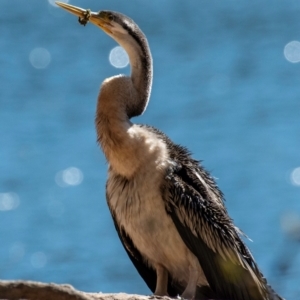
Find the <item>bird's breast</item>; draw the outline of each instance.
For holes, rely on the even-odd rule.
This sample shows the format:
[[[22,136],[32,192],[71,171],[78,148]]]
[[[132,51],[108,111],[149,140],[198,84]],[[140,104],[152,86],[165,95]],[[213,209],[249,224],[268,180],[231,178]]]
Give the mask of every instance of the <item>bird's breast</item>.
[[[161,188],[165,183],[166,171],[173,163],[169,155],[166,143],[155,134],[143,127],[136,125],[132,125],[126,132],[124,136],[124,141],[123,148],[126,153],[126,157],[124,152],[113,151],[113,159],[109,161],[110,165],[109,174],[107,184],[107,200],[118,226],[124,229],[142,255],[146,263],[154,268],[158,265],[164,266],[175,280],[187,284],[190,269],[196,269],[200,275],[199,280],[201,284],[208,284],[200,267],[198,260],[187,247],[181,238],[170,216],[167,214]]]
[[[122,177],[111,171],[109,177],[107,184],[107,199],[110,207],[119,226],[123,228],[132,240],[135,246],[140,252],[144,258],[146,263],[155,268],[156,265],[162,265],[166,268],[173,278],[186,285],[189,275],[189,267],[192,266],[197,269],[201,275],[199,279],[200,283],[205,285],[206,281],[197,259],[189,250],[181,238],[170,216],[167,214],[161,192],[161,185],[164,178],[161,176],[156,176],[150,172],[148,176],[137,176],[129,180]]]

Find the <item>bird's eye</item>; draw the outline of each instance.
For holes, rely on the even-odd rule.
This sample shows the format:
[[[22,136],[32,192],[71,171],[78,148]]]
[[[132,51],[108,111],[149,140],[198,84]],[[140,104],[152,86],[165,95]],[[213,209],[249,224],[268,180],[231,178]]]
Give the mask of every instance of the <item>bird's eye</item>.
[[[111,14],[109,14],[108,17],[109,21],[113,21],[114,20],[114,16]]]

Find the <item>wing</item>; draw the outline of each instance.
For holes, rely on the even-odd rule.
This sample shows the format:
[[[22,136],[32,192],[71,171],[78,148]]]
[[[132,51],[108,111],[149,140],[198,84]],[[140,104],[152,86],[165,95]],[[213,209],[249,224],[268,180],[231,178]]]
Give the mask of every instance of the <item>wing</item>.
[[[110,210],[111,212],[115,227],[121,242],[129,257],[132,262],[140,275],[143,279],[151,291],[154,293],[156,286],[156,280],[157,278],[155,270],[148,265],[145,261],[141,254],[135,246],[132,241],[130,237],[123,228],[120,227],[112,210]],[[176,297],[183,292],[184,288],[177,283],[169,276],[168,281],[168,286],[167,290],[170,297]]]
[[[254,260],[248,249],[240,238],[237,230],[227,212],[222,200],[218,198],[222,196],[218,190],[214,193],[214,183],[212,178],[194,161],[190,159],[188,153],[184,153],[184,149],[180,148],[181,153],[177,153],[181,159],[177,161],[175,155],[173,167],[168,170],[166,177],[166,183],[162,190],[166,208],[183,240],[198,259],[201,266],[211,288],[216,294],[218,298],[227,299],[266,299],[266,290],[265,281],[258,269]]]

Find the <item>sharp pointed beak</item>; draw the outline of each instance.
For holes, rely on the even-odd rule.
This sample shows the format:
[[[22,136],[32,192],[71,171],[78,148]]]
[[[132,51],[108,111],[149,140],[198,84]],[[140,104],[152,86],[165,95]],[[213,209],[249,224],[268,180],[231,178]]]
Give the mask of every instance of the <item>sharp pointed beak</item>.
[[[92,12],[88,9],[84,9],[68,4],[62,2],[56,1],[55,3],[62,8],[75,15],[79,18],[79,22],[84,25],[86,25],[86,23],[90,21],[93,24],[99,27],[107,33],[111,34],[112,33],[110,29],[108,28],[112,25],[110,25],[108,20],[100,16],[99,13]]]
[[[79,17],[84,17],[85,14],[87,10],[74,6],[70,5],[69,4],[57,1],[55,3],[62,8],[75,15]]]

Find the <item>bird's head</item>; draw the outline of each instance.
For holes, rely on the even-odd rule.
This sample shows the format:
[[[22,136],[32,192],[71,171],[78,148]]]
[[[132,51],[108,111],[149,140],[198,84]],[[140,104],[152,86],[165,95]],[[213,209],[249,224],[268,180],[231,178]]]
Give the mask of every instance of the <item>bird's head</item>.
[[[132,35],[136,32],[138,28],[134,21],[128,17],[124,15],[117,12],[109,11],[105,11],[93,12],[72,5],[57,1],[56,4],[71,13],[79,17],[79,21],[83,26],[90,22],[103,30],[107,34],[117,41],[121,45],[127,40],[133,37]]]
[[[131,68],[131,74],[130,81],[132,85],[130,93],[131,97],[126,100],[127,114],[129,118],[142,114],[147,106],[150,94],[152,82],[152,60],[150,51],[146,37],[134,21],[121,13],[109,11],[92,12],[75,6],[60,2],[56,2],[56,4],[71,13],[79,17],[79,21],[83,26],[90,22],[98,27],[99,27],[125,49],[129,57]],[[128,79],[126,78],[123,80],[120,76],[118,79],[118,85],[116,88],[124,87],[129,88],[128,83],[121,82]]]

